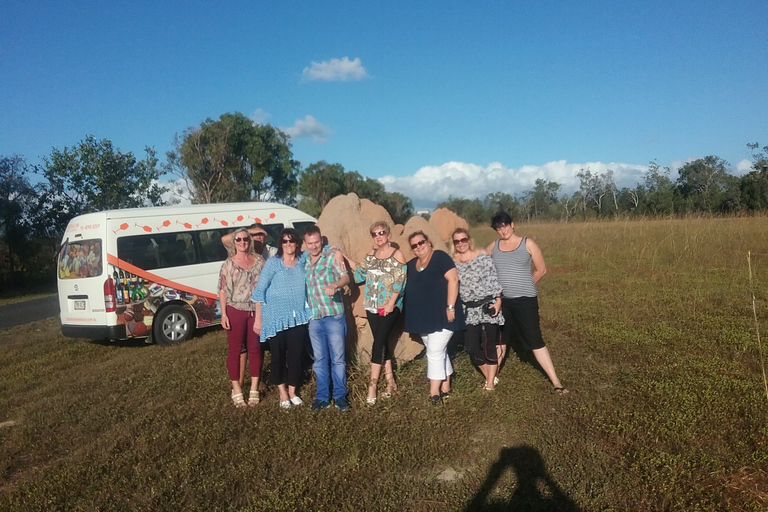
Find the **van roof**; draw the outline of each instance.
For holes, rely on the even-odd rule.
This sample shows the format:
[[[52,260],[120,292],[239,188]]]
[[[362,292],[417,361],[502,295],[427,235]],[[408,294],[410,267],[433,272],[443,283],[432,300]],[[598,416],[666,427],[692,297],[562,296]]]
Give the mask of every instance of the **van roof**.
[[[126,216],[135,217],[166,215],[171,214],[175,215],[196,214],[208,211],[222,211],[226,212],[247,210],[251,211],[255,209],[262,210],[294,210],[298,213],[312,219],[312,217],[292,207],[280,203],[272,202],[240,202],[236,203],[213,203],[178,206],[162,206],[107,210],[98,213],[105,214],[107,219]]]

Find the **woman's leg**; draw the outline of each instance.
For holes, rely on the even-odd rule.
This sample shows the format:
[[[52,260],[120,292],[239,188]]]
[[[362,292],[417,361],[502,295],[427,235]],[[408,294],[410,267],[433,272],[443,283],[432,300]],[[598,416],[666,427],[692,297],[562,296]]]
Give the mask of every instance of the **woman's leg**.
[[[279,398],[281,402],[289,400],[286,383],[285,384],[286,374],[286,342],[285,335],[286,331],[278,331],[275,336],[269,338],[269,342],[271,355],[271,371],[270,380],[273,385],[277,386],[279,394]]]
[[[296,396],[296,390],[300,387],[303,375],[302,366],[302,358],[308,334],[307,325],[299,325],[286,330],[286,345],[287,349],[286,358],[287,367],[286,382],[288,386],[288,393],[290,399]]]
[[[263,360],[259,336],[253,330],[254,317],[251,313],[246,320],[247,330],[247,344],[249,368],[251,378],[250,389],[251,393],[257,392],[259,388],[259,383]]]
[[[447,392],[450,390],[450,381],[449,377],[453,372],[450,360],[447,354],[447,346],[453,332],[446,329],[426,335],[421,335],[426,348],[428,369],[427,370],[427,376],[430,381],[430,396],[440,395],[440,391]]]
[[[230,320],[230,330],[226,331],[228,343],[228,350],[226,362],[227,369],[232,388],[232,394],[235,395],[242,392],[242,387],[239,381],[239,360],[241,348],[245,334],[245,322],[241,315],[242,312],[230,306],[227,306],[227,315]]]

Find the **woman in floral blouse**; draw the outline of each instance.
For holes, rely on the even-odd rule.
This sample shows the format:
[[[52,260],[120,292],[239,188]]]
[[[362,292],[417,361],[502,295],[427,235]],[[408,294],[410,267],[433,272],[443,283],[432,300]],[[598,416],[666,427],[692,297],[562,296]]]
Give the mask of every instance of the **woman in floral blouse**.
[[[499,314],[501,306],[501,288],[493,261],[491,257],[475,248],[472,238],[466,229],[458,228],[451,234],[454,250],[454,261],[458,270],[460,297],[465,308],[466,320],[465,346],[473,363],[482,372],[486,379],[484,389],[490,391],[494,389],[496,375],[498,367],[497,351],[496,347],[500,340],[499,326],[504,324],[504,317]]]
[[[397,389],[392,366],[391,353],[388,346],[389,337],[402,310],[402,294],[406,279],[405,257],[399,249],[390,245],[390,228],[387,222],[380,221],[373,224],[370,229],[371,236],[375,244],[373,248],[354,270],[355,282],[365,282],[364,306],[373,336],[373,343],[371,357],[371,376],[366,401],[367,405],[375,405],[377,400],[377,388],[382,366],[384,366],[387,385],[384,397],[389,398]]]
[[[253,330],[255,304],[250,299],[258,281],[265,260],[254,252],[250,233],[244,228],[233,233],[232,241],[226,246],[230,257],[223,263],[220,273],[218,289],[222,315],[221,320],[222,327],[227,331],[228,344],[227,367],[232,386],[232,400],[236,407],[246,407],[241,385],[239,381],[240,361],[240,353],[244,339],[247,346],[251,380],[251,385],[247,405],[252,406],[258,404],[260,399],[258,387],[262,363],[262,354],[258,336]]]

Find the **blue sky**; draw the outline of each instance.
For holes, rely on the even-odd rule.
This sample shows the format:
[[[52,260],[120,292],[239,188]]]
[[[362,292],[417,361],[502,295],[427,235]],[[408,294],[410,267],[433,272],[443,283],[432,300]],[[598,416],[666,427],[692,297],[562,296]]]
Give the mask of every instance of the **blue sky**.
[[[430,206],[450,195],[474,197],[499,189],[516,195],[530,188],[537,177],[560,182],[567,191],[576,186],[575,172],[584,166],[598,172],[613,169],[621,185],[635,184],[650,159],[674,168],[687,160],[714,154],[731,162],[735,175],[747,171],[748,142],[768,143],[768,1],[631,2],[432,2],[241,1],[209,2],[44,2],[5,0],[0,6],[0,155],[21,154],[34,164],[56,147],[72,146],[89,134],[110,139],[119,149],[141,156],[146,145],[162,154],[171,149],[174,133],[235,110],[286,130],[292,137],[294,156],[306,166],[319,160],[342,164],[413,198],[416,205]]]

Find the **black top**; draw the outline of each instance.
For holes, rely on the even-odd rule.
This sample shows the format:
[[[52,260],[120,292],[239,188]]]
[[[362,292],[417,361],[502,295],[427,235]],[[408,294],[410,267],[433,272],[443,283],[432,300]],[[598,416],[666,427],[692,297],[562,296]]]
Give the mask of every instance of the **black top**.
[[[457,296],[455,307],[455,320],[450,324],[447,319],[447,294],[448,282],[445,278],[445,274],[450,270],[456,267],[451,257],[441,250],[435,250],[427,266],[423,271],[418,271],[418,258],[414,258],[407,263],[407,274],[404,304],[404,331],[416,334],[428,334],[447,329],[453,331],[460,331],[466,329],[464,315]]]

